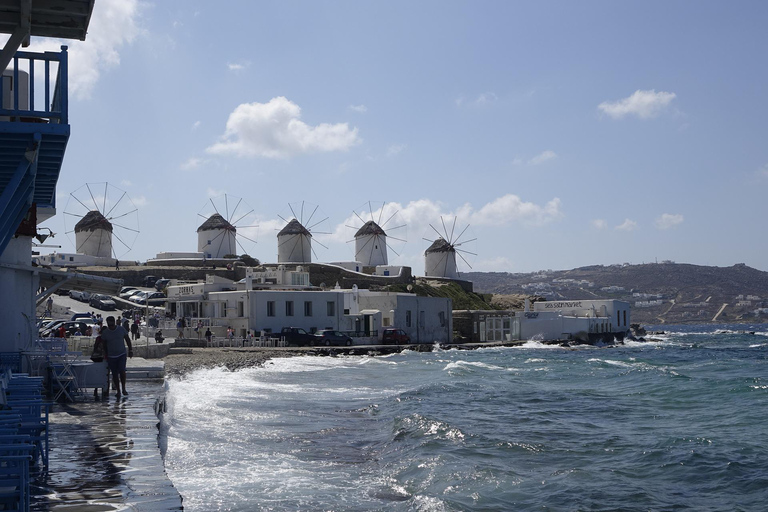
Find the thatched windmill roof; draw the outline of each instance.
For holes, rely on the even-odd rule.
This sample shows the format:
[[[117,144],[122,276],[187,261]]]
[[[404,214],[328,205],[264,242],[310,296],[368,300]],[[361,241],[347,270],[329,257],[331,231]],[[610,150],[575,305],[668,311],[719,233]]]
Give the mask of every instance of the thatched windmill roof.
[[[441,252],[448,252],[455,251],[454,247],[443,238],[438,238],[426,249],[425,254]]]
[[[368,235],[379,235],[386,236],[386,234],[382,228],[375,222],[371,220],[366,222],[354,235],[355,238]]]
[[[113,230],[113,226],[98,210],[91,210],[75,225],[74,232],[91,231],[102,229],[112,233]]]
[[[235,227],[224,218],[224,217],[217,213],[215,213],[204,222],[197,230],[197,232],[214,230],[221,229],[235,231]]]
[[[290,235],[303,235],[312,236],[309,230],[307,230],[297,219],[292,219],[278,234],[277,236]]]

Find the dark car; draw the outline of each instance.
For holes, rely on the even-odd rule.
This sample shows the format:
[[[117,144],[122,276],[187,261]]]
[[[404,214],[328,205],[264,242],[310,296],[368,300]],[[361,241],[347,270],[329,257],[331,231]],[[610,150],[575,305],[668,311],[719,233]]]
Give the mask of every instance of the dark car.
[[[110,296],[101,294],[93,294],[89,301],[89,306],[102,310],[115,310],[116,306],[114,300]]]
[[[327,346],[334,345],[343,345],[348,346],[352,345],[353,341],[351,337],[338,331],[330,330],[322,330],[315,334],[317,338],[315,343],[318,345],[323,345]]]
[[[382,337],[382,344],[396,344],[398,345],[402,343],[405,344],[410,343],[410,337],[401,329],[390,328],[386,328],[383,332]]]
[[[170,279],[164,278],[160,278],[162,279],[158,279],[155,283],[154,286],[157,291],[161,291],[170,283]]]
[[[307,333],[305,329],[296,327],[285,327],[281,329],[280,337],[285,340],[286,345],[295,346],[309,346],[315,344],[316,338],[313,334]]]
[[[61,326],[65,327],[66,336],[71,336],[79,331],[84,336],[89,325],[85,322],[79,321],[68,321],[52,329],[47,329],[41,332],[41,337],[49,337],[52,331],[55,331],[54,335],[58,337],[58,331]]]
[[[150,287],[154,286],[157,280],[157,276],[149,275],[143,277],[143,286],[146,287]]]

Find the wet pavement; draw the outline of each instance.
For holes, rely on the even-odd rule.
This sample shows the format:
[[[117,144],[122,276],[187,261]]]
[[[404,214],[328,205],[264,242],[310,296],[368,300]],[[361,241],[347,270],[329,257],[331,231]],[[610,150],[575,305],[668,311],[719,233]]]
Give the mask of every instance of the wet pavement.
[[[34,477],[31,486],[31,511],[81,511],[88,512],[120,510],[150,511],[155,512],[183,510],[181,497],[166,475],[158,443],[158,419],[155,409],[164,389],[162,380],[131,381],[129,376],[128,387],[129,395],[116,399],[114,392],[106,398],[89,396],[75,403],[56,404],[52,407],[50,417],[50,457],[48,473]]]

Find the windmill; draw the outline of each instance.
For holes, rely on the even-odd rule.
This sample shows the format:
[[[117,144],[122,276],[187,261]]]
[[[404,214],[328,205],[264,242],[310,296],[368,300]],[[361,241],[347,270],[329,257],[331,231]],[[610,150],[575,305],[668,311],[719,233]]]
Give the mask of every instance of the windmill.
[[[399,256],[399,251],[393,246],[405,244],[407,234],[407,225],[400,220],[399,212],[392,203],[373,203],[369,201],[353,212],[358,223],[346,226],[355,232],[353,238],[348,243],[355,242],[355,260],[366,266],[388,265],[388,250]]]
[[[204,253],[205,257],[211,259],[218,259],[235,256],[240,252],[244,254],[249,254],[245,246],[255,244],[256,235],[250,232],[258,230],[258,225],[251,225],[249,219],[254,210],[247,205],[241,198],[225,195],[209,199],[197,215],[206,220],[197,228],[198,240],[198,252]],[[248,232],[248,236],[243,232]]]
[[[71,193],[64,211],[65,233],[75,233],[75,253],[97,257],[117,259],[130,251],[139,233],[138,209],[126,192],[106,183],[87,183]],[[75,222],[73,230],[66,229],[66,224]]]
[[[286,224],[279,232],[277,236],[278,242],[278,263],[311,263],[313,255],[317,256],[312,246],[313,234],[331,234],[327,227],[328,217],[323,218],[318,212],[318,206],[308,204],[303,201],[299,203],[289,204],[290,216],[279,216]],[[327,249],[327,247],[315,239],[316,243]]]
[[[431,228],[438,234],[438,238],[434,240],[424,238],[432,244],[425,250],[425,277],[439,277],[457,279],[459,275],[457,264],[457,255],[468,268],[472,268],[467,258],[477,254],[462,247],[474,242],[476,238],[467,239],[463,238],[469,226],[468,224],[458,235],[454,236],[456,232],[457,217],[455,217],[449,232],[441,215],[442,233],[430,224]]]

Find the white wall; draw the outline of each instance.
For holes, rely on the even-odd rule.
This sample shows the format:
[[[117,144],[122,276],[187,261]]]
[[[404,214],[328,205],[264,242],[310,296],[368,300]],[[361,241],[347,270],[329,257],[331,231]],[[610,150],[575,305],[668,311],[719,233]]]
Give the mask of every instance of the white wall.
[[[91,230],[79,231],[75,233],[76,241],[76,251],[81,254],[105,258],[112,258],[112,233],[104,229]]]
[[[0,265],[0,324],[2,331],[0,338],[0,351],[7,352],[14,352],[31,347],[32,340],[36,337],[37,333],[35,318],[35,302],[36,292],[39,285],[39,278],[31,268],[30,256],[32,249],[32,237],[20,236],[11,239],[5,250],[0,256],[0,263],[28,268],[31,270],[8,268]]]

